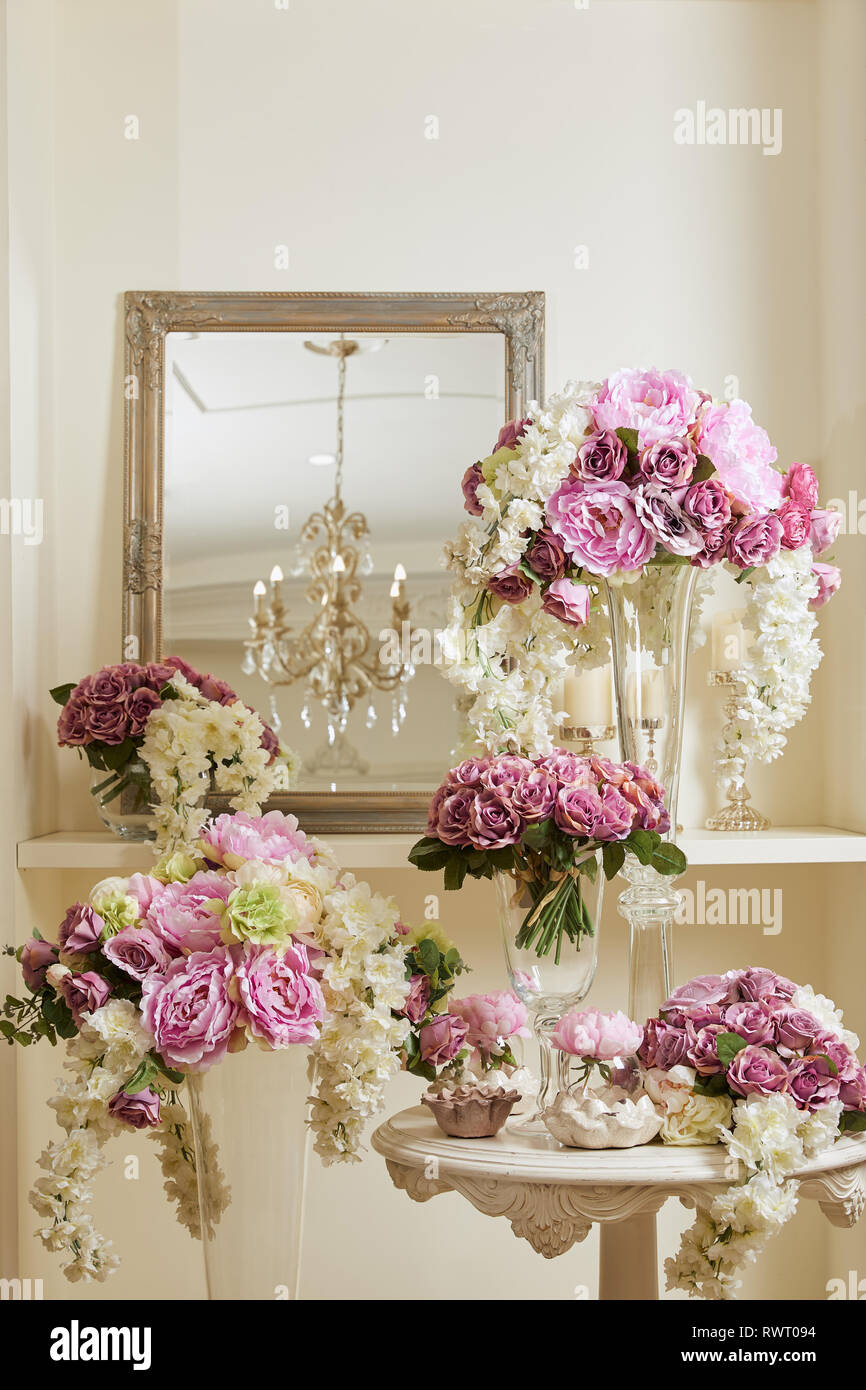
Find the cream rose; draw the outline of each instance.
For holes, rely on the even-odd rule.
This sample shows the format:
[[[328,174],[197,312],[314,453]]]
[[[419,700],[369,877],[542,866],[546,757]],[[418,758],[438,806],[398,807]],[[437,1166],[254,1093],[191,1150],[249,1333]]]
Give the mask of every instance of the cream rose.
[[[665,1143],[682,1146],[707,1144],[720,1142],[722,1130],[728,1127],[732,1106],[730,1098],[726,1096],[704,1096],[692,1093],[687,1096],[684,1104],[666,1113],[662,1123],[660,1134]]]

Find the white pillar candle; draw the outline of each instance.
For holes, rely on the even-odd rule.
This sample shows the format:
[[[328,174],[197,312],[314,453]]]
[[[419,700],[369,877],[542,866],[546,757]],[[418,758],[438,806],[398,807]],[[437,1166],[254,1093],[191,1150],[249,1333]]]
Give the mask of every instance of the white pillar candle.
[[[664,689],[663,674],[660,669],[654,668],[642,672],[641,683],[641,717],[645,719],[661,719],[664,714]]]
[[[609,726],[612,722],[612,686],[610,665],[579,673],[572,673],[572,667],[567,671],[563,679],[562,704],[568,715],[568,724],[577,727]]]

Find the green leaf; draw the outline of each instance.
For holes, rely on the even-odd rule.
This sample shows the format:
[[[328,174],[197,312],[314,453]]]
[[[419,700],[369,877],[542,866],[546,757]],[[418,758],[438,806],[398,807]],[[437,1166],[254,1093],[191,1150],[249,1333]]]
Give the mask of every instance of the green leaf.
[[[467,872],[467,863],[460,855],[453,855],[445,866],[444,879],[444,886],[447,891],[459,890],[462,886]]]
[[[130,1095],[135,1094],[146,1088],[156,1076],[157,1068],[151,1057],[147,1056],[143,1060],[131,1078],[124,1083],[123,1090]]]
[[[621,869],[625,859],[626,849],[623,842],[616,841],[606,843],[603,847],[602,853],[603,865],[605,876],[608,881],[614,878]]]
[[[132,757],[136,750],[136,743],[130,738],[126,738],[121,744],[114,746],[103,746],[102,755],[106,769],[113,771],[119,771]]]
[[[727,1069],[739,1051],[748,1046],[746,1040],[738,1034],[731,1032],[724,1032],[716,1035],[716,1052],[719,1059]]]
[[[700,453],[697,457],[696,465],[690,480],[690,485],[707,480],[714,475],[716,471],[715,466],[712,462],[709,457]]]
[[[722,1072],[709,1076],[697,1075],[693,1088],[696,1094],[707,1096],[716,1096],[729,1093],[725,1076]]]
[[[50,696],[59,706],[65,706],[73,690],[75,689],[78,682],[69,682],[53,688],[49,691]]]
[[[840,1118],[840,1130],[843,1132],[861,1132],[866,1130],[866,1113],[862,1112],[845,1111]]]
[[[651,860],[652,867],[658,872],[664,875],[677,875],[683,873],[688,867],[687,857],[681,849],[671,842],[662,841],[654,851]]]
[[[642,865],[649,865],[658,843],[658,836],[653,832],[637,829],[632,831],[625,842]]]
[[[815,1054],[827,1063],[832,1076],[838,1076],[838,1067],[828,1055],[821,1053]]]
[[[438,969],[441,955],[439,948],[433,940],[424,937],[417,945],[414,952],[415,957],[424,972],[429,975]]]
[[[12,1021],[4,1019],[5,1020],[0,1020],[0,1035],[11,1039],[15,1033],[15,1026]]]
[[[549,818],[529,826],[524,833],[523,838],[524,844],[534,850],[540,850],[546,845],[555,826],[553,819]]]
[[[617,436],[625,445],[629,452],[634,454],[638,452],[638,430],[630,427],[618,427],[615,432]]]
[[[757,567],[752,565],[751,567],[747,567],[741,570],[739,574],[735,576],[735,582],[739,584],[748,579],[755,571]]]
[[[147,1054],[152,1060],[159,1072],[175,1085],[179,1085],[185,1080],[185,1073],[168,1066],[159,1054],[153,1053]]]

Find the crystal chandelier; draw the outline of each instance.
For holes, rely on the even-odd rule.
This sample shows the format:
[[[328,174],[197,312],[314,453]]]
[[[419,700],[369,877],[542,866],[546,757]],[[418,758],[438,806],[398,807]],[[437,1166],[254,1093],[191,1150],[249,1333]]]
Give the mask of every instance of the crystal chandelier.
[[[367,771],[369,767],[346,737],[347,719],[357,703],[367,698],[366,725],[370,729],[376,721],[374,690],[392,693],[391,729],[397,735],[406,717],[408,683],[416,672],[403,637],[409,630],[410,607],[404,589],[406,570],[398,563],[390,590],[392,630],[399,636],[400,661],[385,661],[355,608],[362,596],[361,576],[373,573],[373,561],[366,542],[371,532],[362,512],[347,512],[342,497],[344,450],[344,409],[347,359],[360,350],[360,344],[342,337],[324,347],[308,342],[303,346],[338,359],[336,470],[333,496],[304,522],[291,570],[293,576],[310,575],[304,596],[315,611],[311,621],[296,634],[287,622],[282,592],[283,572],[277,564],[270,574],[270,594],[261,579],[254,587],[254,609],[241,669],[248,674],[257,674],[273,688],[307,682],[301,717],[306,728],[311,726],[310,704],[320,703],[327,716],[327,741],[304,763],[308,772]],[[271,693],[271,716],[278,729],[275,693]]]

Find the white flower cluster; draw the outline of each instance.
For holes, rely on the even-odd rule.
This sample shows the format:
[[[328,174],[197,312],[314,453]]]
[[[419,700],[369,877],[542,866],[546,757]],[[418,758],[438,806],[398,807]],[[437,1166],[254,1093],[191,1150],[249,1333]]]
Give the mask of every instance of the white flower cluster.
[[[314,1085],[311,1115],[315,1149],[325,1163],[357,1159],[364,1122],[382,1108],[386,1083],[400,1070],[399,1053],[409,1033],[409,1021],[391,1013],[402,1008],[409,988],[405,975],[405,950],[397,933],[398,911],[393,901],[371,891],[367,883],[357,882],[351,874],[344,874],[324,896],[324,912],[318,934],[328,956],[321,980],[328,1012],[309,1064]]]
[[[207,699],[178,672],[171,680],[179,698],[167,700],[149,716],[140,755],[148,767],[158,803],[154,808],[158,846],[167,853],[195,844],[209,812],[201,805],[213,770],[218,791],[233,793],[229,802],[235,810],[257,814],[261,804],[271,796],[283,774],[279,761],[269,764],[269,754],[261,744],[263,725],[257,714],[238,701],[226,706]]]
[[[69,1281],[103,1281],[120,1263],[111,1246],[94,1227],[89,1207],[92,1200],[92,1179],[105,1166],[104,1143],[125,1127],[108,1112],[107,1104],[134,1072],[154,1041],[141,1025],[139,1012],[131,1001],[114,999],[88,1016],[78,1035],[68,1043],[66,1067],[71,1079],[59,1079],[55,1096],[49,1101],[67,1138],[49,1145],[38,1161],[48,1175],[38,1178],[30,1195],[31,1204],[45,1223],[37,1232],[47,1249],[69,1254],[63,1269]]]
[[[835,1100],[813,1113],[798,1108],[791,1096],[778,1093],[764,1097],[752,1095],[735,1103],[731,1116],[731,1127],[721,1133],[732,1157],[744,1165],[748,1175],[745,1181],[726,1188],[715,1198],[709,1210],[699,1210],[694,1224],[684,1233],[678,1255],[665,1261],[668,1290],[686,1290],[690,1295],[712,1299],[732,1299],[740,1285],[739,1272],[762,1252],[770,1238],[791,1218],[797,1207],[796,1183],[789,1180],[807,1161],[831,1147],[837,1137],[842,1101]]]
[[[794,551],[783,550],[749,580],[752,590],[743,625],[756,632],[756,641],[746,653],[743,667],[735,673],[743,687],[734,721],[727,725],[717,748],[714,770],[720,790],[742,787],[742,760],[768,762],[781,755],[786,745],[786,734],[803,716],[810,702],[810,681],[821,660],[821,647],[813,634],[818,619],[808,605],[817,593],[817,583],[812,574],[812,551],[808,545]]]
[[[160,1166],[165,1179],[164,1189],[170,1201],[175,1202],[177,1219],[197,1240],[202,1237],[196,1154],[188,1115],[176,1092],[172,1090],[161,1108],[162,1126],[151,1133],[160,1150]],[[199,1118],[199,1145],[204,1157],[203,1165],[204,1205],[209,1223],[208,1235],[213,1236],[213,1225],[231,1202],[230,1192],[219,1164],[217,1147],[213,1141],[210,1117],[204,1112]]]

